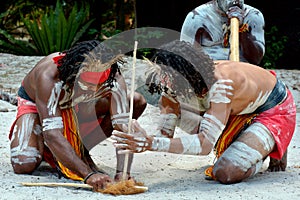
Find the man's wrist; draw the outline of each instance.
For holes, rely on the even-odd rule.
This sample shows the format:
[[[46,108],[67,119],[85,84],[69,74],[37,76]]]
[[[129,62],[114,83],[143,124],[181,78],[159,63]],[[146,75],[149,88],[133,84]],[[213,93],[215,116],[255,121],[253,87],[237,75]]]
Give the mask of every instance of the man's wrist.
[[[86,185],[88,179],[93,175],[100,172],[94,171],[92,171],[94,172],[90,172],[87,176],[86,175],[83,181]]]
[[[168,152],[170,148],[170,146],[171,140],[168,138],[157,137],[153,137],[151,148],[150,150],[153,151]]]

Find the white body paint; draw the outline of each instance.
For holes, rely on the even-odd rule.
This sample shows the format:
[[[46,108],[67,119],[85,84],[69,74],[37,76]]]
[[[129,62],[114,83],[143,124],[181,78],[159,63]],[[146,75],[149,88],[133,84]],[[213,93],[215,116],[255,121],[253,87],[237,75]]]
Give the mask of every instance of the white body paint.
[[[118,82],[114,82],[114,86],[112,89],[112,97],[114,98],[116,105],[116,114],[111,118],[113,125],[114,126],[118,124],[122,124],[127,125],[129,122],[129,114],[127,111],[128,104],[127,99],[126,91],[120,87],[119,83]],[[122,116],[127,116],[127,118],[121,117]]]
[[[49,117],[50,116],[54,116],[56,113],[57,106],[59,102],[60,92],[61,94],[62,84],[63,82],[62,81],[60,82],[55,83],[51,93],[51,97],[50,95],[47,106],[48,110]]]
[[[154,137],[152,142],[152,146],[151,147],[153,151],[155,151],[168,152],[170,147],[170,140],[169,138],[155,137]]]
[[[199,129],[202,134],[214,145],[221,134],[225,127],[225,125],[220,122],[217,118],[212,115],[205,113],[203,117],[205,118],[201,121]]]
[[[145,137],[135,137],[133,138],[137,141],[140,141],[136,143],[138,146],[137,148],[136,146],[136,151],[139,152],[144,152],[146,149],[146,147],[149,147],[149,143],[147,143],[147,141]]]
[[[32,147],[29,146],[29,142],[32,132],[37,135],[41,134],[41,127],[37,124],[34,128],[34,119],[33,115],[24,115],[23,117],[22,126],[21,124],[22,129],[19,129],[16,124],[16,126],[14,129],[13,137],[11,140],[12,142],[15,138],[16,135],[19,141],[19,145],[11,149],[11,159],[14,164],[20,164],[32,163],[37,162],[37,158],[41,158],[41,156],[39,152],[36,148]],[[21,161],[19,158],[21,155],[23,158]]]
[[[233,81],[231,80],[220,79],[214,83],[209,91],[209,95],[208,100],[209,102],[218,103],[229,103],[232,101],[226,96],[230,96],[234,95],[229,91],[233,91],[233,87],[229,85],[227,85],[233,83]]]
[[[223,44],[224,36],[229,29],[229,21],[227,17],[220,14],[216,11],[217,7],[216,3],[207,3],[199,6],[192,11],[188,13],[182,26],[181,31],[180,40],[188,42],[194,45],[196,33],[200,29],[204,29],[210,36],[201,38],[200,44],[205,52],[214,60],[229,60],[230,44],[227,48]],[[251,6],[244,4],[244,18],[243,23],[247,23],[251,29],[251,35],[256,38],[256,42],[264,52],[265,50],[264,28],[265,24],[263,15],[259,10]],[[243,55],[243,51],[240,51],[240,61],[247,62]]]
[[[257,163],[258,162],[263,159],[263,158],[260,152],[250,147],[244,143],[242,142],[237,141],[230,145],[230,147],[223,153],[222,157],[226,158],[228,160],[235,166],[239,167],[242,171],[246,172],[252,167],[256,165]]]
[[[195,135],[190,135],[182,137],[180,137],[183,147],[183,154],[195,155],[199,155],[202,151],[202,147],[199,139],[198,134],[193,134]]]
[[[112,89],[113,93],[113,97],[115,97],[117,109],[117,113],[126,113],[127,103],[127,98],[126,91],[122,89],[118,83],[116,82],[114,87]]]
[[[182,110],[181,112],[181,116],[177,123],[178,126],[184,131],[188,133],[197,133],[197,132],[199,128],[200,123],[203,118],[201,115],[194,113],[190,112],[186,112]]]
[[[42,125],[43,129],[43,131],[46,131],[56,129],[61,129],[65,126],[63,126],[63,121],[62,117],[53,117],[51,118],[47,118],[43,119]]]
[[[262,144],[263,144],[264,148],[266,151],[270,151],[274,148],[275,142],[275,141],[271,133],[263,124],[256,122],[249,126],[245,131],[246,132],[250,132],[258,137]]]
[[[264,104],[267,100],[272,91],[269,91],[264,94],[261,92],[263,91],[261,91],[258,96],[256,100],[253,102],[249,103],[247,107],[241,112],[240,111],[239,115],[245,114],[252,113],[260,106]]]
[[[117,114],[112,116],[111,119],[113,127],[118,124],[128,124],[129,122],[129,113],[120,113],[122,114]]]
[[[178,119],[177,115],[173,114],[174,113],[170,113],[168,114],[161,114],[160,117],[158,128],[158,129],[163,131],[167,133],[168,135],[168,137],[173,137],[175,128],[176,127],[177,119]]]

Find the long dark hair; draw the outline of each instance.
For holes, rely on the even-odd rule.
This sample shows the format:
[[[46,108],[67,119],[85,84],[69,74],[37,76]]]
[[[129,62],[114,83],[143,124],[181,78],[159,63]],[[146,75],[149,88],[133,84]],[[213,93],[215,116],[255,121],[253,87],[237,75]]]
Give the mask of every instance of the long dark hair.
[[[188,43],[183,41],[176,40],[160,47],[156,52],[151,60],[153,62],[161,66],[162,73],[167,74],[172,74],[172,79],[177,83],[172,85],[172,90],[178,95],[189,95],[190,91],[189,88],[192,88],[194,93],[201,95],[204,90],[207,91],[216,80],[214,76],[214,64],[212,60],[209,56],[205,54],[201,48],[196,48]],[[162,87],[156,81],[156,83],[149,81],[153,78],[149,77],[147,79],[147,84],[149,88],[150,93],[160,92],[167,89]]]
[[[63,84],[67,84],[71,89],[74,85],[74,83],[76,76],[79,71],[83,66],[82,64],[85,60],[87,55],[91,54],[91,52],[97,52],[97,56],[100,55],[97,59],[101,60],[101,63],[105,63],[108,62],[116,56],[112,50],[108,47],[101,43],[97,40],[91,40],[87,41],[80,42],[76,44],[68,50],[61,52],[66,55],[60,60],[58,61],[59,79],[63,81]],[[110,76],[106,82],[111,83],[114,79],[116,73],[120,71],[117,63],[111,64],[111,71]]]

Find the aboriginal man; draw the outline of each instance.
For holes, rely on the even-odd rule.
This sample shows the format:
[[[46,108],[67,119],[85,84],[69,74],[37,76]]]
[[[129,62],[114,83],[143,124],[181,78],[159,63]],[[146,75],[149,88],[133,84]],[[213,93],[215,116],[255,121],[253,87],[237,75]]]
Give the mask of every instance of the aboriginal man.
[[[275,73],[245,62],[226,61],[212,61],[203,51],[200,47],[194,47],[190,44],[183,41],[175,41],[163,46],[154,56],[154,70],[150,70],[149,82],[150,92],[162,92],[160,103],[161,107],[161,118],[159,126],[161,134],[157,136],[144,130],[136,120],[133,124],[134,131],[130,134],[120,131],[113,131],[112,137],[115,141],[115,147],[124,148],[133,152],[156,151],[180,154],[201,155],[208,155],[215,147],[217,160],[212,167],[206,170],[206,175],[224,184],[228,184],[240,182],[254,175],[260,170],[264,160],[268,157],[281,160],[286,151],[294,133],[296,117],[295,103],[291,93],[282,81],[277,78]],[[180,137],[173,137],[176,123],[182,114],[182,109],[179,97],[194,96],[203,102],[204,113],[200,122],[189,125],[189,135]]]
[[[44,159],[63,176],[75,180],[81,180],[90,185],[96,190],[103,188],[108,183],[113,181],[107,174],[101,172],[94,163],[89,154],[89,150],[102,141],[111,136],[113,129],[122,130],[129,122],[129,107],[125,82],[119,68],[122,63],[122,56],[113,54],[111,49],[96,40],[80,42],[64,52],[53,53],[40,60],[36,65],[25,77],[18,92],[18,110],[17,117],[12,126],[9,137],[11,141],[11,162],[14,172],[18,174],[31,174],[40,164]],[[136,93],[134,99],[133,118],[137,119],[145,108],[146,102],[142,96]],[[123,157],[118,154],[115,180],[121,180],[123,169]],[[131,154],[129,161],[127,178],[130,178],[130,167],[132,159]]]
[[[182,26],[180,40],[189,42],[194,45],[198,45],[202,46],[205,52],[214,60],[228,60],[230,53],[230,18],[236,18],[239,20],[239,33],[240,61],[247,62],[257,65],[261,62],[265,52],[265,48],[264,29],[265,23],[263,14],[257,9],[244,3],[244,0],[213,0],[199,6],[192,11],[188,13]]]

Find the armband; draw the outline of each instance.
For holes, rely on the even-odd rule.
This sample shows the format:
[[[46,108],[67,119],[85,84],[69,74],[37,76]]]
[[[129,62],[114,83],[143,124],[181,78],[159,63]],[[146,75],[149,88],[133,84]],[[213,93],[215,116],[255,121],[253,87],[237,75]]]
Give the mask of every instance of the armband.
[[[199,155],[202,151],[202,147],[199,139],[198,134],[192,134],[194,135],[189,135],[182,137],[180,137],[183,148],[183,154],[194,155]]]
[[[117,114],[112,116],[111,119],[113,127],[114,127],[118,124],[128,124],[129,122],[129,113],[120,113],[122,114]]]
[[[86,184],[88,179],[93,175],[98,173],[100,172],[94,171],[90,173],[84,178],[83,182]]]
[[[60,129],[64,127],[63,124],[63,122],[62,117],[53,117],[51,118],[47,118],[43,119],[42,125],[43,129],[41,130],[46,131],[56,129]]]
[[[158,129],[167,133],[168,137],[173,137],[175,128],[176,127],[177,119],[178,119],[177,115],[173,114],[174,113],[171,113],[167,114],[161,114],[160,117],[160,122],[158,126]]]
[[[226,126],[214,116],[209,114],[205,113],[203,117],[205,118],[201,121],[199,129],[203,134],[213,145],[216,143],[217,139],[221,134],[223,131],[225,127]]]
[[[152,145],[151,150],[153,151],[168,152],[170,147],[170,140],[169,138],[155,137],[154,136],[152,143]]]

